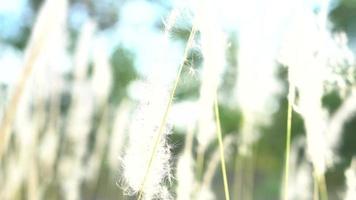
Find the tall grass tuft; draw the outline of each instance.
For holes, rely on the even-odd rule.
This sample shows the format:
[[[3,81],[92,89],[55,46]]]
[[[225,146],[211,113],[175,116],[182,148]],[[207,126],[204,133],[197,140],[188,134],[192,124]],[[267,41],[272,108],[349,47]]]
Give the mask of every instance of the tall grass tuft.
[[[303,200],[355,199],[355,158],[344,172],[345,186],[337,188],[331,181],[342,182],[333,175],[340,173],[350,154],[340,154],[351,142],[342,140],[352,136],[343,134],[349,131],[356,114],[356,75],[355,60],[345,33],[332,33],[328,19],[330,1],[310,3],[276,0],[269,2],[254,0],[244,2],[207,0],[176,2],[150,1],[127,1],[117,4],[124,14],[116,15],[117,7],[109,5],[115,13],[100,12],[104,3],[58,0],[46,0],[41,8],[25,53],[23,67],[16,86],[0,84],[0,94],[11,92],[4,113],[0,113],[0,199],[66,199],[70,200],[108,198],[131,199],[194,200],[235,199],[239,200],[266,199]],[[284,96],[278,94],[283,86],[276,78],[278,63],[288,67],[288,87],[287,131],[281,122],[285,117]],[[161,14],[167,11],[168,6],[171,10],[167,20],[159,21]],[[0,44],[0,62],[3,61],[2,41]],[[76,27],[79,20],[81,24],[78,37]],[[135,88],[135,83],[142,84],[144,89]],[[114,26],[110,20],[119,16]],[[276,53],[280,50],[282,55],[279,61]],[[281,80],[285,72],[281,65]],[[284,154],[284,173],[281,172]],[[182,52],[174,51],[181,45]],[[69,15],[69,24],[74,26],[65,26]],[[236,179],[231,187],[232,175]],[[286,142],[282,143],[286,131]],[[135,66],[139,73],[133,72]],[[218,91],[227,95],[218,95]]]
[[[140,98],[140,103],[138,108],[133,115],[135,120],[130,124],[128,144],[122,163],[123,169],[123,179],[125,191],[131,195],[138,193],[138,199],[166,198],[171,198],[168,190],[165,185],[165,180],[170,181],[171,177],[170,164],[170,148],[165,138],[170,134],[171,130],[167,123],[168,116],[183,67],[189,51],[195,31],[192,31],[191,36],[188,40],[187,46],[185,50],[183,60],[174,83],[173,87],[170,92],[168,85],[164,84],[156,73],[152,73],[147,77],[145,85],[145,92]],[[168,41],[169,32],[175,21],[178,14],[174,10],[169,17],[166,23],[164,39]]]
[[[81,185],[84,179],[85,172],[82,170],[83,162],[82,163],[87,151],[87,145],[91,127],[87,125],[90,124],[93,116],[94,109],[93,92],[89,81],[86,75],[87,70],[89,66],[87,61],[83,60],[89,57],[83,57],[82,54],[89,54],[89,49],[85,49],[87,44],[81,43],[88,35],[93,34],[93,30],[94,26],[93,22],[89,20],[83,25],[78,45],[76,51],[74,66],[75,70],[71,91],[73,97],[68,116],[68,122],[65,131],[65,139],[63,143],[67,147],[64,152],[61,152],[58,170],[61,177],[61,186],[64,192],[65,191],[64,195],[66,199],[79,199],[81,195]],[[91,38],[88,42],[90,42]]]
[[[133,114],[133,120],[129,128],[129,135],[127,147],[122,161],[124,189],[128,195],[132,195],[143,191],[144,199],[159,198],[163,196],[166,189],[165,186],[165,179],[170,179],[170,148],[167,143],[166,140],[167,135],[170,134],[171,130],[169,126],[165,125],[162,131],[164,137],[160,137],[157,144],[152,142],[157,140],[157,131],[164,115],[164,106],[167,102],[169,98],[169,89],[158,83],[147,83],[145,87],[146,94],[141,94],[139,107],[137,109]],[[151,155],[154,148],[156,150],[151,161]]]

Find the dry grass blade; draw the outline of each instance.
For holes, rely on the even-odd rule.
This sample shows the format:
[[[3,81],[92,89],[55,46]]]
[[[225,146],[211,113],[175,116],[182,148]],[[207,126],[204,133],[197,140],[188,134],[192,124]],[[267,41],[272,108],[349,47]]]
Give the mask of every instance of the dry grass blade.
[[[48,42],[50,36],[57,28],[63,24],[62,22],[66,14],[67,0],[47,0],[44,4],[37,19],[29,44],[26,50],[26,57],[23,66],[23,70],[7,107],[2,121],[0,127],[0,160],[7,149],[9,139],[11,135],[13,121],[14,121],[18,106],[20,100],[29,78],[31,75],[34,68],[34,64],[46,46]]]

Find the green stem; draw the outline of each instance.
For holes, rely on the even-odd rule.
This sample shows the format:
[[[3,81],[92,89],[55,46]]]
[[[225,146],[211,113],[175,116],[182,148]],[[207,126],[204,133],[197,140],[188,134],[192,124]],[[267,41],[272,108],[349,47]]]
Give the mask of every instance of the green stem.
[[[222,140],[222,136],[220,120],[218,104],[217,95],[216,93],[215,98],[214,106],[216,122],[217,127],[217,131],[219,146],[220,151],[221,165],[223,177],[224,186],[225,198],[226,200],[230,200],[228,183],[226,170],[224,152],[224,145]]]
[[[295,96],[295,88],[293,84],[289,80],[289,86],[288,101],[287,120],[287,126],[286,141],[285,160],[285,165],[284,184],[284,200],[287,200],[288,198],[288,190],[289,172],[290,152],[291,136],[292,129],[291,131],[292,125],[292,113],[293,109],[292,107]]]

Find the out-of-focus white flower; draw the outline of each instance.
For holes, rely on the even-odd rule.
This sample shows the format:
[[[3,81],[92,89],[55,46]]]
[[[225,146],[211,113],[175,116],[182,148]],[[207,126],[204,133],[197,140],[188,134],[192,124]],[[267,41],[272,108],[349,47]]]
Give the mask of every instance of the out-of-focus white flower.
[[[177,192],[177,200],[188,200],[192,199],[192,197],[195,185],[196,184],[194,175],[193,164],[193,159],[189,148],[189,151],[187,148],[179,158],[178,160],[176,177],[178,181]]]
[[[85,23],[81,29],[79,39],[76,46],[74,61],[74,67],[75,65],[74,72],[75,78],[78,80],[84,80],[86,77],[88,71],[89,63],[90,47],[92,46],[93,36],[96,26],[94,22],[89,20]]]
[[[343,76],[339,71],[347,71],[353,68],[354,59],[352,54],[347,45],[347,39],[345,34],[341,33],[333,37],[327,27],[327,17],[326,15],[328,2],[323,6],[319,14],[315,14],[312,10],[304,7],[297,10],[293,23],[291,23],[286,39],[282,47],[280,61],[289,67],[290,81],[296,88],[299,95],[297,110],[303,116],[307,133],[307,138],[308,154],[313,164],[316,171],[319,175],[324,172],[329,165],[333,162],[333,158],[331,154],[333,148],[337,142],[342,124],[341,119],[345,120],[345,115],[350,116],[347,112],[342,113],[337,111],[335,116],[331,118],[322,106],[322,98],[325,93],[325,88],[328,89],[331,85],[335,84],[341,94],[345,91],[347,79],[351,80],[349,75]],[[352,107],[352,103],[346,101],[348,106]],[[339,109],[345,111],[344,106]],[[330,126],[326,126],[330,120]],[[345,74],[353,74],[349,72]]]
[[[116,171],[118,169],[119,165],[119,159],[123,152],[123,148],[127,138],[127,130],[129,121],[129,117],[131,105],[125,100],[119,105],[115,113],[115,118],[113,122],[113,127],[111,135],[111,138],[109,142],[108,159],[109,164],[112,169]]]
[[[91,127],[87,124],[91,124],[94,108],[93,95],[90,86],[88,82],[77,82],[73,89],[74,90],[73,94],[74,96],[72,105],[70,111],[69,116],[69,120],[67,126],[66,139],[66,143],[72,147],[72,151],[67,152],[66,154],[62,155],[60,165],[59,163],[59,168],[61,179],[63,190],[64,188],[66,198],[75,200],[80,198],[80,187],[86,172],[82,170],[86,168],[83,167],[83,159],[87,151],[88,137],[90,133]]]
[[[111,90],[112,80],[112,74],[110,62],[110,58],[108,54],[108,50],[105,45],[104,41],[100,39],[97,39],[95,43],[94,50],[93,49],[94,61],[94,67],[92,81],[92,85],[94,93],[99,104],[104,104],[107,99],[109,95]]]
[[[226,37],[217,20],[218,13],[217,12],[214,1],[205,1],[200,7],[196,8],[197,26],[201,34],[201,49],[203,57],[203,62],[202,81],[200,89],[199,104],[198,130],[197,137],[201,150],[204,151],[207,146],[216,136],[215,132],[216,128],[215,128],[213,107],[219,84],[223,70],[226,64],[225,50],[226,48]]]
[[[352,161],[350,168],[349,168],[345,171],[346,183],[346,192],[344,198],[344,200],[354,200],[356,197],[356,162],[355,157]]]
[[[290,167],[289,174],[288,191],[289,191],[288,195],[288,199],[295,200],[305,200],[312,199],[312,194],[313,178],[310,174],[312,173],[312,167],[304,158],[300,153],[305,146],[305,136],[296,138],[295,139],[291,147],[290,157],[290,161],[289,165]]]

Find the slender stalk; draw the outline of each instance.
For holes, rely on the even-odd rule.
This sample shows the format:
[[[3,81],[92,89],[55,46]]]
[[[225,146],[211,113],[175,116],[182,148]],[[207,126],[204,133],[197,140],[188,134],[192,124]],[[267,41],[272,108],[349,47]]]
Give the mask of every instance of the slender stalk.
[[[291,81],[289,81],[289,86],[288,101],[287,120],[286,140],[285,159],[285,165],[284,184],[284,198],[282,199],[287,200],[288,198],[288,190],[289,172],[290,152],[291,135],[292,129],[291,131],[292,125],[292,114],[293,108],[292,106],[294,101],[295,95],[295,88]]]
[[[317,175],[316,178],[317,182],[320,195],[320,199],[323,200],[328,200],[327,186],[326,184],[325,175],[323,174],[319,175]]]
[[[196,28],[195,25],[193,25],[187,44],[184,52],[182,64],[181,62],[175,81],[173,88],[171,92],[170,97],[166,106],[165,112],[159,127],[158,131],[157,136],[154,141],[154,144],[148,164],[139,192],[139,194],[137,200],[141,200],[143,196],[143,190],[145,186],[147,179],[149,173],[155,156],[159,145],[159,143],[163,134],[163,130],[166,123],[171,106],[174,98],[175,92],[177,88],[185,62],[188,56],[189,51],[193,43],[196,32]]]
[[[219,146],[220,151],[221,165],[223,177],[224,186],[225,198],[226,200],[230,200],[228,183],[226,170],[224,152],[224,144],[223,144],[221,128],[219,112],[218,106],[217,93],[215,96],[214,108],[216,121],[217,129],[217,131]]]

